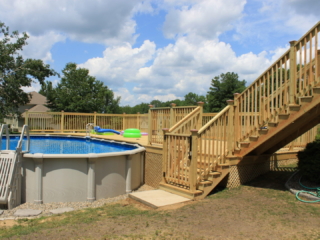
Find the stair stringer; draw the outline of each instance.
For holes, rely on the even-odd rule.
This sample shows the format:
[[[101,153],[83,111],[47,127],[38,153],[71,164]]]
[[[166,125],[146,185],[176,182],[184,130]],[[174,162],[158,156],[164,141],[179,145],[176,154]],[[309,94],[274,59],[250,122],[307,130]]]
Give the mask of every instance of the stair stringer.
[[[320,122],[320,94],[316,93],[310,102],[301,102],[299,111],[290,111],[288,118],[280,120],[276,126],[268,129],[268,132],[265,134],[260,134],[258,139],[255,141],[250,141],[248,148],[243,148],[237,153],[235,155],[242,158],[248,155],[260,155],[266,153],[273,153],[307,131],[309,130]]]
[[[201,195],[196,195],[194,199],[195,200],[200,200],[205,198],[220,182],[228,175],[230,171],[230,166],[228,165],[224,165],[226,166],[218,166],[218,170],[217,171],[221,173],[219,177],[213,178],[212,180],[208,180],[212,182],[211,184],[205,187]]]

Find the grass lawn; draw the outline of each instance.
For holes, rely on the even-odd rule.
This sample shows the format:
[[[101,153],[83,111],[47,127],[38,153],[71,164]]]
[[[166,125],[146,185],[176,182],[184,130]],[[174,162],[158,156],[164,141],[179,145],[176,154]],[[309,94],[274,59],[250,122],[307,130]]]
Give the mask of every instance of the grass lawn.
[[[285,189],[284,184],[292,172],[282,171],[284,172],[271,172],[259,177],[247,185],[231,190],[218,190],[201,201],[188,203],[179,208],[172,208],[164,210],[154,210],[145,208],[128,200],[115,204],[110,204],[100,208],[81,210],[44,218],[19,220],[14,227],[1,227],[0,232],[1,238],[20,239],[291,239],[320,239],[320,204],[308,204],[297,201],[294,196]]]

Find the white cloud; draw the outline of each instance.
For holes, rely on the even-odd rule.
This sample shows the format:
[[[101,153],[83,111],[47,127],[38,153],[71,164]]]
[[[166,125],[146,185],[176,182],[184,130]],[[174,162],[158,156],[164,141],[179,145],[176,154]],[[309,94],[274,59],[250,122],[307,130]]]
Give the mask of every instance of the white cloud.
[[[52,56],[50,51],[53,45],[58,42],[65,41],[66,37],[52,31],[47,33],[43,35],[38,36],[34,36],[29,33],[29,37],[27,40],[28,45],[25,46],[22,52],[22,55],[26,58],[31,58],[40,59],[44,61],[45,62],[53,62]]]
[[[33,35],[41,35],[48,31],[54,31],[58,33],[62,32],[74,40],[93,43],[117,44],[123,42],[134,42],[136,36],[134,36],[136,24],[131,18],[133,10],[137,4],[142,0],[116,0],[106,0],[102,1],[98,0],[93,0],[89,2],[85,0],[71,1],[65,0],[45,1],[31,0],[27,1],[19,0],[2,0],[0,4],[0,9],[1,21],[3,21],[13,29],[16,30],[28,31]]]
[[[124,45],[115,47],[110,47],[105,50],[102,58],[94,58],[90,59],[84,63],[78,66],[90,69],[90,74],[96,76],[99,80],[104,81],[107,85],[112,87],[117,85],[117,87],[122,86],[126,82],[134,81],[136,73],[140,68],[144,67],[147,62],[152,59],[155,52],[155,47],[156,47],[154,43],[147,40],[138,48],[134,48],[128,43]]]
[[[179,9],[174,9],[170,10],[166,17],[166,20],[163,27],[164,33],[168,38],[174,38],[176,35],[181,36],[185,34],[193,34],[207,38],[217,37],[221,33],[232,28],[232,23],[241,17],[244,6],[246,2],[245,0],[207,0],[205,1],[200,1],[191,6],[183,6]]]

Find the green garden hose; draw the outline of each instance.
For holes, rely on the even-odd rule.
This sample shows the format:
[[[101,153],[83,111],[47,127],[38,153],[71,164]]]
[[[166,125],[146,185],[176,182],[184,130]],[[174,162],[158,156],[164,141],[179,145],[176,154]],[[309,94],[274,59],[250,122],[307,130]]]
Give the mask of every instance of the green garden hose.
[[[300,177],[299,182],[300,185],[306,189],[312,190],[316,190],[317,193],[316,194],[312,192],[303,190],[299,191],[296,193],[296,197],[299,201],[307,203],[313,203],[320,202],[320,199],[318,200],[308,201],[300,199],[299,196],[300,193],[307,193],[316,197],[320,198],[320,191],[320,187],[311,188],[309,187],[304,186],[301,182],[301,178],[303,177]]]

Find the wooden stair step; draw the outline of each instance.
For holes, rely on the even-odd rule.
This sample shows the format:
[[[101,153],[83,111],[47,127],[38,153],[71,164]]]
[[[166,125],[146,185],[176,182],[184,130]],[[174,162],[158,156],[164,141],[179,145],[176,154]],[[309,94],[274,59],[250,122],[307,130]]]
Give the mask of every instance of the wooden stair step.
[[[205,187],[211,185],[212,185],[213,182],[208,180],[203,181],[199,182],[198,189],[200,190],[204,190]]]
[[[299,111],[301,107],[300,105],[295,104],[293,105],[289,105],[289,110],[292,111]]]
[[[290,114],[279,114],[278,116],[280,120],[287,120],[289,118]]]
[[[320,87],[313,87],[313,94],[320,94]]]
[[[277,127],[278,123],[279,122],[268,122],[268,127]]]
[[[250,142],[240,142],[240,147],[243,148],[248,148],[250,144]]]
[[[208,176],[208,180],[211,181],[215,179],[220,177],[222,173],[220,172],[210,172]]]
[[[194,197],[202,194],[203,192],[204,191],[198,190],[194,191],[196,192],[192,192],[189,190],[185,189],[165,183],[160,183],[159,188],[160,189],[176,194],[190,199],[194,199]]]
[[[253,136],[249,136],[249,140],[252,141],[257,141],[259,137],[258,135],[251,135]]]
[[[259,130],[258,129],[258,133],[261,135],[264,135],[268,133],[269,129],[268,131],[268,128],[264,127]]]
[[[303,96],[305,97],[300,97],[300,102],[303,103],[310,103],[312,101],[313,97],[314,96]]]

